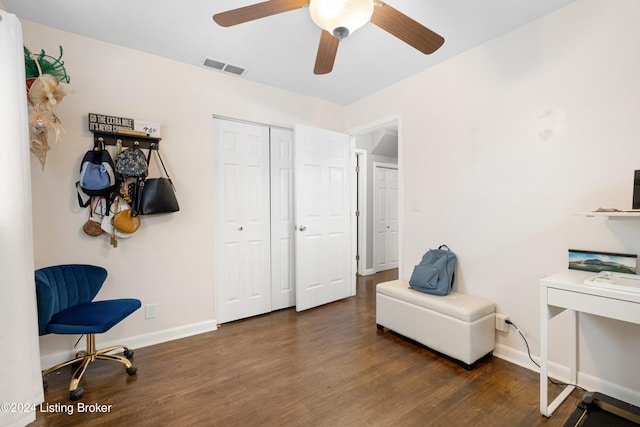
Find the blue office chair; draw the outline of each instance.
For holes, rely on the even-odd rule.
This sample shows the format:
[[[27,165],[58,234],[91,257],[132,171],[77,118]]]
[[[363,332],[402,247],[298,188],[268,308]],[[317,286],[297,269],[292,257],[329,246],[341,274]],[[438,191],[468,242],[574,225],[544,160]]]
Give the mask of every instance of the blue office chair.
[[[79,383],[89,364],[97,359],[115,361],[124,364],[128,375],[135,375],[137,370],[128,359],[133,356],[133,350],[123,346],[114,346],[100,350],[95,349],[95,334],[104,333],[142,306],[138,299],[120,299],[97,301],[92,301],[106,280],[107,272],[104,268],[90,265],[70,264],[43,268],[35,271],[38,314],[39,335],[54,334],[77,334],[86,336],[86,350],[76,354],[76,358],[49,368],[42,373],[44,387],[47,388],[46,375],[68,365],[77,365],[69,387],[70,399],[74,401],[80,399],[84,392]],[[107,354],[118,349],[123,349],[125,356]]]

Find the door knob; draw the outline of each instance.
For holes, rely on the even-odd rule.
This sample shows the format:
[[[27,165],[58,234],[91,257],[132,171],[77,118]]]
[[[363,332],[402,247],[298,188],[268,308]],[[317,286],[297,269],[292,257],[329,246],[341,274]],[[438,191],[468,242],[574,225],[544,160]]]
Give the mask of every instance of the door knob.
[[[299,226],[299,231],[304,231],[306,230],[306,226]]]

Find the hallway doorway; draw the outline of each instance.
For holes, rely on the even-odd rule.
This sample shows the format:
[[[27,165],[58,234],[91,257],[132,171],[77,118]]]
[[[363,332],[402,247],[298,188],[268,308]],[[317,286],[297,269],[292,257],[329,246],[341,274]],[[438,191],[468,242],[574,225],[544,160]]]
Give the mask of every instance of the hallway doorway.
[[[356,192],[357,204],[357,271],[359,275],[370,275],[380,271],[398,268],[400,264],[400,237],[401,221],[400,208],[401,204],[399,158],[399,121],[395,119],[379,124],[373,125],[354,133],[357,164]],[[382,178],[384,190],[380,190],[380,182],[376,182],[376,177]]]

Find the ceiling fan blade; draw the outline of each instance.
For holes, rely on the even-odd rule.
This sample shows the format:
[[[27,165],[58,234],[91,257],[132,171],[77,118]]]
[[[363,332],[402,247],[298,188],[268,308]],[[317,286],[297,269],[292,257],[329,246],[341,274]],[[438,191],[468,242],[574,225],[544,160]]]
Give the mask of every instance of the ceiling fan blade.
[[[384,3],[376,1],[373,14],[371,20],[372,23],[408,44],[420,51],[426,54],[431,54],[441,47],[444,42],[444,38],[416,21],[388,5]]]
[[[232,26],[262,18],[297,9],[308,5],[309,0],[270,0],[259,3],[223,12],[213,15],[213,20],[218,24],[224,27]]]
[[[332,71],[339,43],[340,40],[332,35],[327,30],[322,30],[322,32],[319,44],[314,70],[314,74],[318,75],[323,74],[327,74]]]

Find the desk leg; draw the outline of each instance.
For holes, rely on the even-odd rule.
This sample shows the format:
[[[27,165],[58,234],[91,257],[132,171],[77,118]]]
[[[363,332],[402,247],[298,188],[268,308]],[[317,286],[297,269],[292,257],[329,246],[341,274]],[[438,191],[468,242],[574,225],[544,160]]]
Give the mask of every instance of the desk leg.
[[[577,384],[578,343],[578,311],[566,309],[569,313],[569,318],[571,334],[570,339],[571,344],[570,355],[571,359],[570,364],[569,383],[549,406],[548,411],[549,416],[553,413],[558,406],[563,403],[566,398],[571,394],[576,387],[572,384]]]
[[[570,355],[571,361],[569,379],[569,384],[577,384],[578,363],[579,353],[579,321],[578,312],[574,310],[570,310],[570,330],[572,331],[571,342],[572,346]]]
[[[540,376],[540,413],[548,418],[550,414],[548,411],[548,391],[547,387],[548,369],[548,325],[551,314],[550,310],[547,304],[547,286],[541,287],[540,294]]]
[[[541,289],[540,322],[540,332],[541,336],[540,343],[540,411],[543,416],[550,417],[559,406],[572,392],[576,387],[573,385],[567,385],[564,390],[548,405],[548,391],[547,387],[548,375],[548,329],[550,318],[555,317],[547,303],[547,288]],[[570,350],[570,369],[569,380],[570,384],[577,384],[578,336],[578,313],[573,310],[569,310],[570,319],[571,341],[572,345]]]

